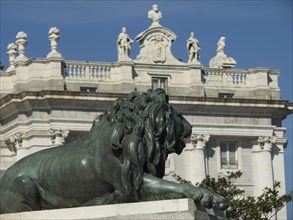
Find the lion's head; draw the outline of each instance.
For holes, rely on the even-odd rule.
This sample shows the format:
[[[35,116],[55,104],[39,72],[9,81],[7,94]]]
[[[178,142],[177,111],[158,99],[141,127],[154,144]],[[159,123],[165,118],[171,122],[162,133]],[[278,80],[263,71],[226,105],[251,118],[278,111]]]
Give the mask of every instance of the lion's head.
[[[118,99],[108,107],[107,112],[97,118],[94,124],[104,121],[114,127],[111,138],[113,154],[121,161],[122,167],[122,181],[125,186],[125,192],[128,196],[133,192],[135,196],[139,196],[143,178],[143,173],[146,172],[162,178],[164,176],[165,164],[168,154],[175,152],[175,153],[180,154],[185,146],[184,139],[191,135],[192,127],[177,109],[168,104],[169,99],[164,90],[160,89],[150,90],[146,93],[134,92],[130,93],[128,97],[124,99]]]

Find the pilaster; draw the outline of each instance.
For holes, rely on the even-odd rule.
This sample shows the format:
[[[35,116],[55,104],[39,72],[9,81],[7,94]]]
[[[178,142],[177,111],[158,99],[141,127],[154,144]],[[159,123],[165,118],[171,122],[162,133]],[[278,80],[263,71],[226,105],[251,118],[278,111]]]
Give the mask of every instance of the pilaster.
[[[272,148],[276,141],[276,136],[260,136],[257,141],[253,143],[253,147],[252,151],[253,155],[253,161],[254,189],[254,194],[255,196],[259,196],[262,192],[262,190],[266,187],[271,187],[273,186],[274,178],[273,174],[272,157]]]
[[[191,139],[191,141],[185,149],[186,171],[186,178],[193,183],[200,182],[204,179],[206,178],[206,160],[205,153],[206,143],[209,141],[210,135],[198,134],[192,134]]]

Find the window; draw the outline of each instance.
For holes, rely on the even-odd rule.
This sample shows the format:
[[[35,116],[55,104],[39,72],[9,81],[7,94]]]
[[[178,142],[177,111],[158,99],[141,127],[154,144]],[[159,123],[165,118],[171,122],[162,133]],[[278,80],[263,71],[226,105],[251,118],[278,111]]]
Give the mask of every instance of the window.
[[[167,93],[167,78],[155,77],[153,77],[152,80],[152,89],[154,90],[158,88],[164,89]]]
[[[222,142],[220,143],[221,159],[221,168],[224,169],[236,169],[238,168],[237,155],[237,150],[236,143],[234,142]]]
[[[233,98],[234,94],[232,93],[219,93],[218,96],[220,98]]]
[[[83,92],[96,92],[97,88],[98,87],[80,87],[80,91]]]

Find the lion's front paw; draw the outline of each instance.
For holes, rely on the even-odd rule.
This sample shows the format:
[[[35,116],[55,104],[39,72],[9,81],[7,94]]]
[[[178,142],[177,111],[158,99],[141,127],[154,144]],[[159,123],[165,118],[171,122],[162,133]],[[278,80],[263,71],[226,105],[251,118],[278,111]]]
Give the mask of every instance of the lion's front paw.
[[[188,198],[192,198],[196,203],[200,203],[202,205],[207,208],[214,208],[218,209],[223,210],[227,209],[228,206],[227,205],[226,200],[222,197],[213,192],[210,191],[204,188],[192,186],[189,186],[187,190],[186,195]]]

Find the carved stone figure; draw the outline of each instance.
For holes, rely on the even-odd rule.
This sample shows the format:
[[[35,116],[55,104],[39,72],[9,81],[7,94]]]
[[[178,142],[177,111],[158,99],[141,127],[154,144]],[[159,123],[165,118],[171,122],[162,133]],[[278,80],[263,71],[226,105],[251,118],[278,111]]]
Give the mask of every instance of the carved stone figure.
[[[226,38],[225,37],[221,37],[218,42],[217,45],[217,50],[216,51],[217,53],[222,52],[224,53],[225,45],[225,40]]]
[[[165,169],[165,162],[169,154],[174,152],[180,154],[185,146],[184,139],[191,135],[192,127],[177,109],[168,104],[168,97],[163,89],[158,89],[147,93],[131,92],[127,98],[117,100],[109,106],[106,112],[95,119],[89,133],[84,137],[69,144],[40,151],[30,155],[18,161],[5,172],[0,190],[1,208],[1,213],[6,213],[46,209],[50,209],[118,203],[159,199],[188,197],[209,208],[213,207],[225,210],[226,204],[223,198],[205,189],[186,184],[182,184],[163,180]]]
[[[236,61],[231,57],[228,57],[224,52],[226,44],[225,43],[225,37],[221,37],[217,43],[216,56],[211,59],[209,63],[209,67],[212,68],[231,68],[235,66],[236,65]]]
[[[132,60],[129,57],[130,52],[131,48],[131,43],[132,45],[133,41],[128,35],[126,32],[126,28],[124,27],[123,26],[122,31],[119,35],[117,41],[118,57],[118,61],[127,60]]]
[[[199,46],[199,41],[195,38],[194,33],[195,32],[191,32],[190,37],[187,41],[187,44],[186,44],[189,56],[188,63],[194,63],[198,64],[199,62],[198,63],[199,57],[199,50],[201,50],[201,48]]]
[[[162,17],[162,13],[159,11],[158,6],[159,5],[156,4],[152,5],[152,11],[151,9],[148,13],[148,18],[151,19],[152,23],[150,27],[151,28],[156,27],[160,27],[161,25],[160,26],[159,21]]]

